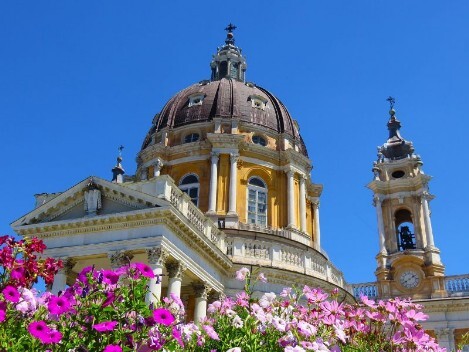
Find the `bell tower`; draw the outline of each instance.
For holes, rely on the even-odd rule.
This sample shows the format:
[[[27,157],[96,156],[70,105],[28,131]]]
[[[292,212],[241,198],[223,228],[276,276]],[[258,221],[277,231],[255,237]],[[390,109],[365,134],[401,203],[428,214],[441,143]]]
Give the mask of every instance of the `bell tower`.
[[[400,296],[418,298],[446,297],[446,293],[444,285],[444,267],[441,261],[439,248],[435,247],[431,221],[429,203],[434,197],[429,191],[429,182],[432,178],[425,174],[422,169],[423,164],[419,155],[415,154],[412,142],[404,139],[400,134],[401,122],[397,119],[394,107],[395,100],[389,96],[390,110],[390,116],[387,124],[389,136],[386,142],[378,148],[378,158],[373,164],[374,180],[367,185],[374,193],[373,202],[377,212],[379,243],[379,252],[376,257],[377,261],[377,268],[375,272],[378,284],[378,293],[381,298]]]

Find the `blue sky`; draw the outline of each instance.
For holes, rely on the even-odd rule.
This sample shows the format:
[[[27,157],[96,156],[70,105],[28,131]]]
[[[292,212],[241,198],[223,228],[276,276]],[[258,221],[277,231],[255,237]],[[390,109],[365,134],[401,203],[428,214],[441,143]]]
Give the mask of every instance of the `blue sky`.
[[[375,210],[371,204],[371,192],[364,187],[372,178],[371,169],[377,146],[385,142],[388,105],[385,99],[390,95],[395,96],[397,115],[403,124],[402,135],[413,142],[424,163],[424,171],[434,177],[430,189],[437,197],[431,204],[435,240],[449,274],[469,273],[469,266],[465,257],[469,243],[468,188],[463,184],[469,169],[466,155],[469,66],[469,1],[446,1],[243,1],[234,3],[214,1],[34,1],[15,0],[0,3],[0,50],[1,186],[0,233],[13,233],[8,224],[33,208],[35,193],[63,191],[91,174],[110,179],[118,145],[124,144],[124,166],[130,175],[135,171],[135,158],[153,117],[173,94],[190,84],[210,77],[209,61],[225,36],[223,29],[230,21],[237,25],[236,42],[242,48],[248,63],[247,79],[271,91],[283,101],[299,124],[314,166],[313,181],[325,185],[320,207],[323,247],[350,282],[372,281],[378,245]]]

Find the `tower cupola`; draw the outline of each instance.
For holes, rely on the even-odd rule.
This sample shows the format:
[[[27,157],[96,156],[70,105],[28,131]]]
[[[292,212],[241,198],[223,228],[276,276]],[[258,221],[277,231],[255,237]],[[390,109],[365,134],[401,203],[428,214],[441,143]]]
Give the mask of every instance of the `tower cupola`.
[[[210,65],[211,67],[211,81],[221,80],[222,78],[233,79],[238,81],[245,82],[245,73],[247,66],[246,61],[242,53],[242,49],[236,46],[235,45],[235,40],[233,32],[237,27],[230,23],[225,29],[227,32],[227,36],[225,40],[225,44],[221,47],[217,48],[217,53],[213,57]]]

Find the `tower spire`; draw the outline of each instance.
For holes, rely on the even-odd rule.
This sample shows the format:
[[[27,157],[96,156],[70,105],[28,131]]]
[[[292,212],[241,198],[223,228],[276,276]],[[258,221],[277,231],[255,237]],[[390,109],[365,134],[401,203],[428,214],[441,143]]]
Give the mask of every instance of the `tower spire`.
[[[241,48],[235,46],[235,40],[233,32],[237,27],[230,22],[225,29],[227,32],[225,43],[222,47],[217,48],[217,53],[213,57],[210,65],[212,70],[211,77],[212,81],[220,80],[224,78],[228,79],[232,79],[244,82],[245,80],[245,73],[247,66],[246,61],[242,53]]]

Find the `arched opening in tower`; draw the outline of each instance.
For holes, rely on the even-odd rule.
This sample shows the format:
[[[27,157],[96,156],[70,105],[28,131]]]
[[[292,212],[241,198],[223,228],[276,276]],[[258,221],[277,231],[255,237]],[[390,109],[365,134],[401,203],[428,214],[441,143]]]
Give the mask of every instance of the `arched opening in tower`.
[[[401,209],[396,212],[394,217],[395,219],[395,224],[397,240],[399,250],[402,251],[409,249],[416,249],[416,244],[414,228],[411,212],[405,209]]]

